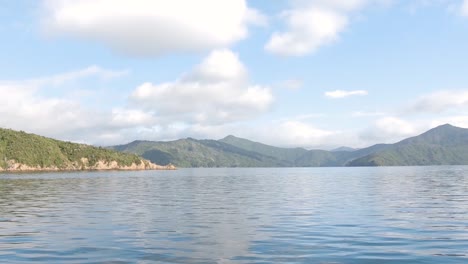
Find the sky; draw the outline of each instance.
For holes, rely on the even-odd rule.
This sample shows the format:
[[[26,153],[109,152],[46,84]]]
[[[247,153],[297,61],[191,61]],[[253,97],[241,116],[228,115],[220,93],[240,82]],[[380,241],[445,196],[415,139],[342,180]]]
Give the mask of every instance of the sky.
[[[200,139],[217,139],[232,135],[278,146],[332,149],[340,146],[363,147],[378,143],[392,143],[446,123],[468,128],[468,0],[170,0],[0,0],[0,127],[26,131],[58,139],[103,146],[128,143],[134,140],[172,140],[189,137]]]

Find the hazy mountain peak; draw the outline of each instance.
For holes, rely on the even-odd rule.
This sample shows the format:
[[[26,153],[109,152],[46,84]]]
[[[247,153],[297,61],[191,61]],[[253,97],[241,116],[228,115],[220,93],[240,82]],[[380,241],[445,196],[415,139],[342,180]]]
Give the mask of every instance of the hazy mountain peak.
[[[233,135],[229,135],[221,139],[222,140],[236,139],[240,139],[240,138]]]
[[[441,138],[448,139],[453,139],[454,137],[465,136],[468,131],[468,129],[463,128],[454,126],[450,124],[445,124],[434,128],[414,138],[426,138],[424,139],[432,138],[443,139]]]
[[[454,129],[462,129],[464,128],[457,127],[452,125],[448,123],[446,124],[441,125],[429,130],[428,132],[433,131],[441,130]]]
[[[343,146],[336,148],[330,151],[335,152],[341,152],[339,151],[345,152],[349,152],[356,151],[357,149],[349,147]]]

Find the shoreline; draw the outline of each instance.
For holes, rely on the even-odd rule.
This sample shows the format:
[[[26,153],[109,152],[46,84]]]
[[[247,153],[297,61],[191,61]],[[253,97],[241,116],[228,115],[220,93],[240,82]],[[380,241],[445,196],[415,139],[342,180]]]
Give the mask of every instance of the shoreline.
[[[67,169],[59,170],[49,170],[45,169],[41,170],[5,170],[0,168],[0,175],[2,174],[6,175],[11,174],[9,175],[20,174],[28,174],[55,173],[65,173],[86,172],[125,172],[152,171],[175,171],[179,169],[175,168],[171,168],[149,169],[81,169],[71,170]]]
[[[43,172],[68,172],[91,171],[133,171],[156,170],[178,170],[175,166],[171,164],[163,166],[164,165],[158,165],[146,160],[141,160],[140,164],[133,163],[129,165],[119,165],[116,161],[112,161],[108,162],[102,160],[91,166],[89,164],[87,159],[82,159],[83,163],[79,164],[69,164],[65,167],[61,168],[53,166],[54,167],[30,166],[22,163],[18,163],[12,160],[8,161],[7,168],[0,167],[0,173],[20,173]]]

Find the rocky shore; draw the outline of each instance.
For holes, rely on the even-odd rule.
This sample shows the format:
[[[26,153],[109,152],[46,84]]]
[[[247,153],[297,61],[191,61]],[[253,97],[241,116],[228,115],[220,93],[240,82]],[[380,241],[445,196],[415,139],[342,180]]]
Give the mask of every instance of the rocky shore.
[[[98,171],[116,170],[127,171],[152,170],[176,170],[176,167],[171,164],[164,166],[158,165],[142,159],[139,164],[133,163],[127,166],[123,165],[119,165],[116,161],[112,161],[108,162],[104,161],[97,161],[94,165],[90,165],[88,159],[82,157],[81,162],[75,162],[71,163],[64,167],[59,168],[55,166],[51,167],[31,166],[19,163],[14,160],[8,160],[5,168],[0,167],[0,172],[36,172],[59,171],[81,171],[85,170]]]

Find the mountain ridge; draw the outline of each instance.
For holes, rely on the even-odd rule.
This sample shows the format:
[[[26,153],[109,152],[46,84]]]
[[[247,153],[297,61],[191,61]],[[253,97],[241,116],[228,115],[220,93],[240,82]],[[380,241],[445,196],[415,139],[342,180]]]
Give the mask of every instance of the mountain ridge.
[[[453,126],[449,124],[445,124],[429,130],[417,136],[405,139],[390,145],[385,149],[379,152],[373,153],[350,162],[349,166],[409,166],[413,165],[417,166],[430,165],[468,165],[468,129]]]
[[[327,151],[323,150],[307,150],[303,148],[280,148],[230,135],[218,140],[199,140],[191,138],[165,142],[157,141],[134,141],[128,144],[110,147],[117,150],[137,154],[154,162],[163,164],[168,162],[181,167],[299,167],[362,166],[389,166],[430,165],[468,165],[468,129],[456,127],[448,124],[433,128],[419,135],[405,139],[393,144],[376,144],[366,148],[351,150],[347,149]]]

